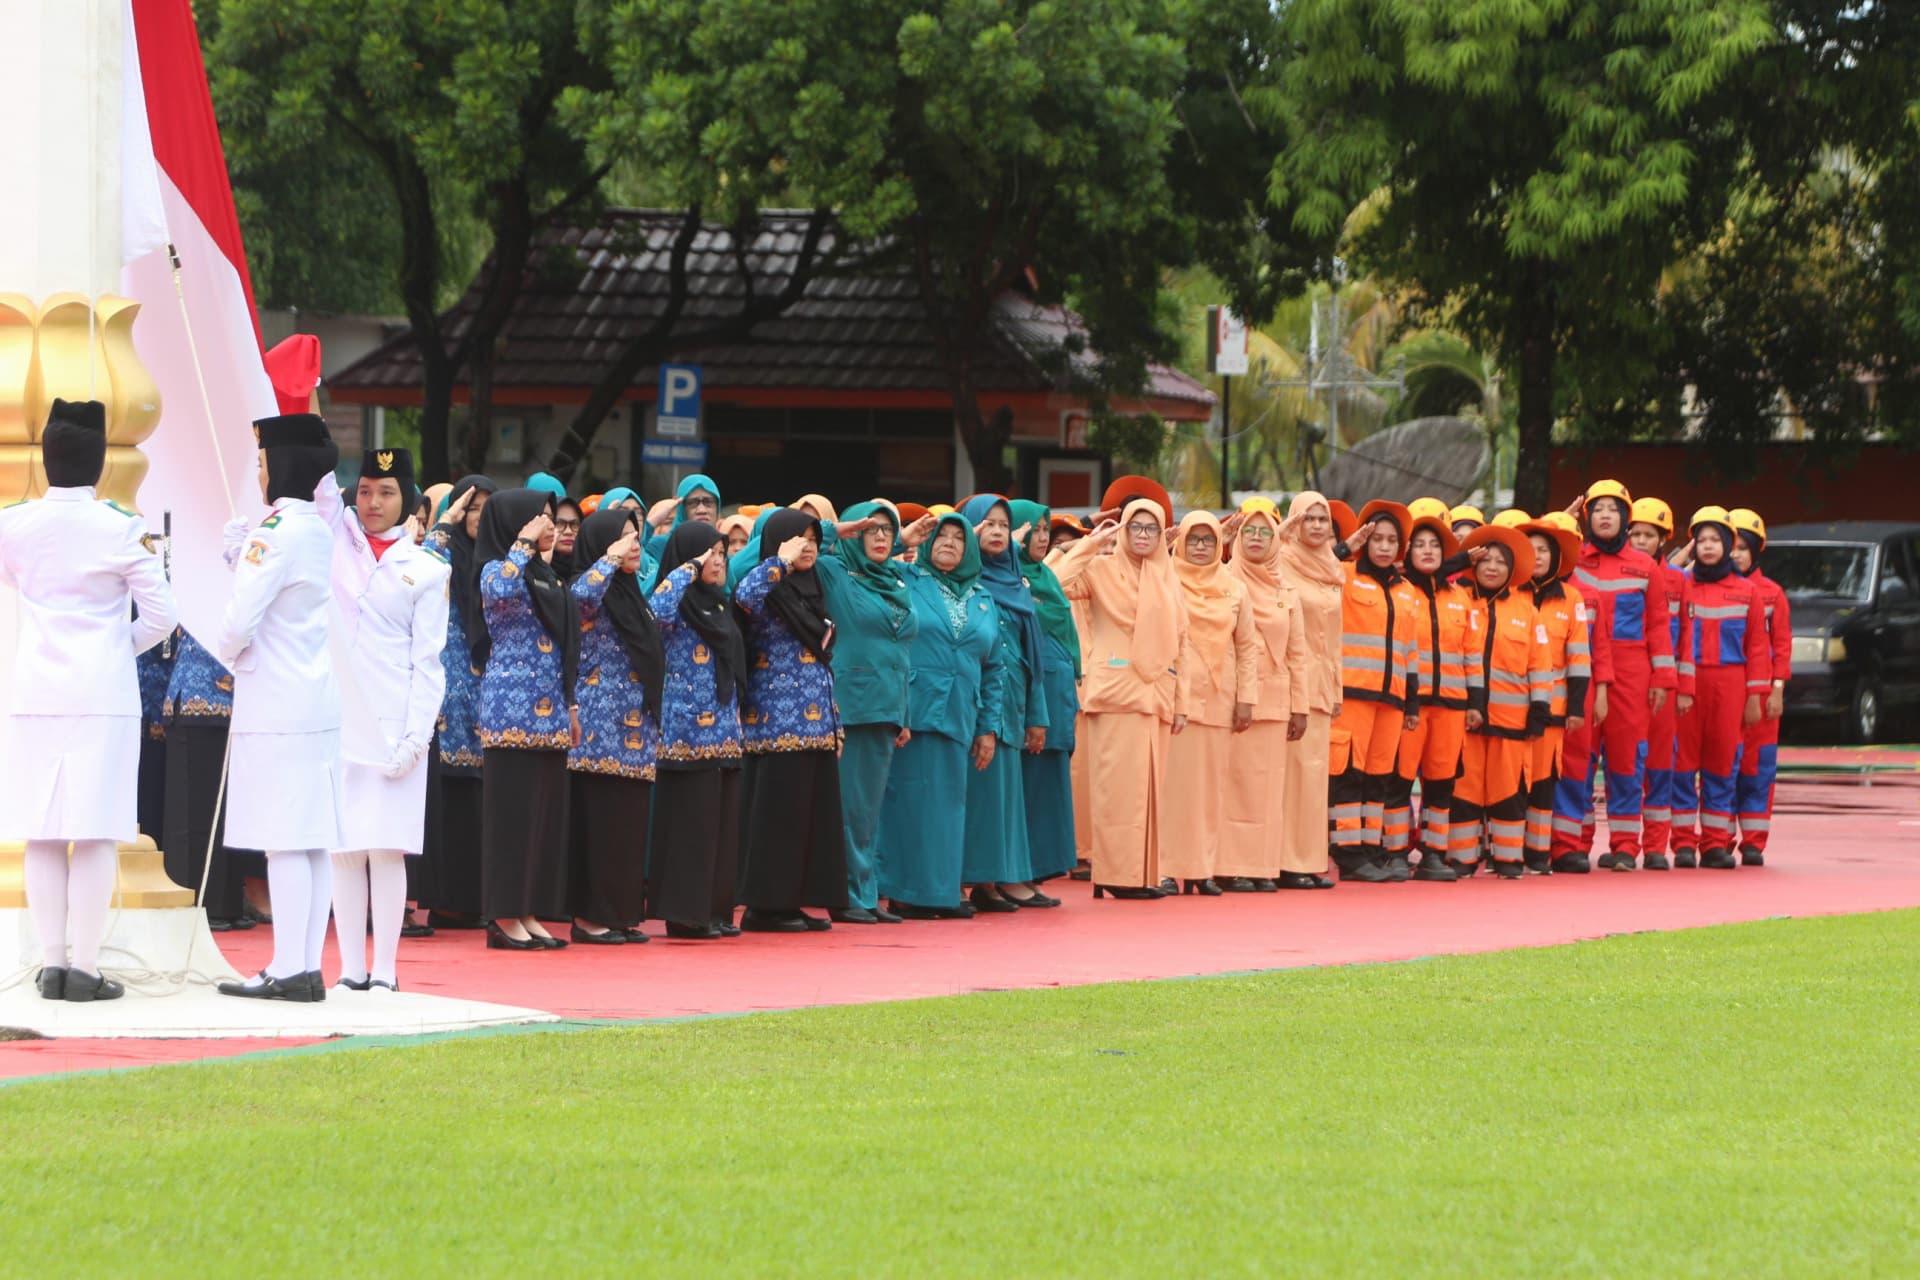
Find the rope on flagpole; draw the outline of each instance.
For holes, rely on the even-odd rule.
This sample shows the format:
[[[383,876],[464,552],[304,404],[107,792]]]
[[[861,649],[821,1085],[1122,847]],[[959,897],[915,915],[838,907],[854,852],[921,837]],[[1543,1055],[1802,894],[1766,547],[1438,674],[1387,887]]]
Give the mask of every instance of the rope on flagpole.
[[[216,466],[226,499],[230,518],[238,515],[229,477],[225,465],[214,414],[184,294],[181,259],[175,246],[170,240],[166,245],[171,268],[172,277],[181,314],[182,325],[187,338],[191,360],[215,456]]]

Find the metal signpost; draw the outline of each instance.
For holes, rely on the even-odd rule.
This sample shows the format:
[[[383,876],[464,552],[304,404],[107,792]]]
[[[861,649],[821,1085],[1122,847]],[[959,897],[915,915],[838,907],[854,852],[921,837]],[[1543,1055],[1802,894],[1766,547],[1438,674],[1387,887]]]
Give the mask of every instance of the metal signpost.
[[[1249,369],[1248,330],[1244,320],[1224,306],[1207,307],[1207,369],[1221,377],[1222,387],[1221,410],[1221,498],[1223,507],[1232,509],[1230,476],[1231,408],[1232,376],[1248,374]]]

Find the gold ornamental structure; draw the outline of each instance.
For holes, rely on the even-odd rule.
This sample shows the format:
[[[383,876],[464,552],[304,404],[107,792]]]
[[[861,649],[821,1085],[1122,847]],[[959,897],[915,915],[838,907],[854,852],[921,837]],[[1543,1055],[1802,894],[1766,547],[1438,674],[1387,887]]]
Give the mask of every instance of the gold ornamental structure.
[[[39,440],[54,399],[102,401],[106,408],[108,448],[98,495],[137,510],[137,494],[149,465],[139,446],[158,428],[161,410],[159,390],[136,352],[132,330],[141,304],[109,293],[91,305],[83,294],[60,291],[38,304],[24,295],[0,292],[0,507],[41,496],[47,487]],[[133,844],[121,846],[116,904],[124,908],[176,908],[193,906],[194,894],[170,881],[153,840],[143,833]],[[26,907],[20,844],[0,844],[0,909]]]

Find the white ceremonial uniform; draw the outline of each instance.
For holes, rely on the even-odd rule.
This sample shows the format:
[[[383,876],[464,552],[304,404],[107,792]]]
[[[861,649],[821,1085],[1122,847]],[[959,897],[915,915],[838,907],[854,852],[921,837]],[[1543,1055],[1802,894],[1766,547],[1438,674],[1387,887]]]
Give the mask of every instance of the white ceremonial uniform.
[[[135,657],[173,632],[174,605],[161,560],[139,515],[97,498],[93,487],[51,488],[42,498],[0,510],[0,585],[17,588],[21,604],[11,706],[0,764],[0,837],[21,840],[129,842],[138,836],[136,789],[140,744],[140,706]],[[129,620],[129,600],[138,605],[139,617]]]
[[[270,851],[330,850],[339,844],[339,700],[330,652],[328,619],[333,537],[311,501],[282,499],[263,522],[248,534],[234,559],[235,588],[216,639],[215,656],[234,673],[225,839],[230,846]]]
[[[440,655],[447,635],[449,565],[436,555],[415,545],[405,531],[376,558],[356,512],[321,498],[317,508],[335,531],[331,589],[337,613],[333,645],[341,688],[342,835],[334,851],[396,850],[417,855],[423,850],[428,766],[446,683]],[[392,773],[410,760],[411,765],[396,777]]]

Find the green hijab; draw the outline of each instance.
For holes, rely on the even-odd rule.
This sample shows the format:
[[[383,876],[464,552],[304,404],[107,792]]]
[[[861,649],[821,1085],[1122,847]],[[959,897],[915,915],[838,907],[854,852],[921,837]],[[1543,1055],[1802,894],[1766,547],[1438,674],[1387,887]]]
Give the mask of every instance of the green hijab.
[[[911,612],[911,602],[906,583],[898,567],[890,560],[877,564],[866,556],[864,535],[837,539],[832,551],[845,566],[852,581],[857,585],[878,595],[890,608],[902,614]],[[856,505],[841,514],[842,522],[851,522],[878,515],[893,524],[896,540],[899,533],[897,513],[889,506],[874,501]]]
[[[1055,574],[1044,562],[1035,560],[1029,555],[1027,543],[1022,543],[1018,560],[1021,572],[1029,587],[1036,607],[1042,632],[1062,645],[1070,655],[1076,680],[1082,675],[1081,642],[1068,600]],[[1032,525],[1034,529],[1050,528],[1051,514],[1048,508],[1029,500],[1014,500],[1009,503],[1011,521],[1016,530],[1022,525]]]
[[[940,517],[931,535],[923,545],[915,564],[936,581],[955,600],[963,600],[980,578],[984,568],[975,532],[970,522],[957,511]],[[963,532],[964,546],[961,562],[950,572],[943,572],[934,565],[931,556],[931,546],[948,523],[956,524]]]

